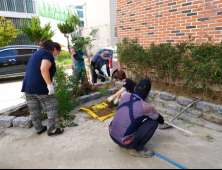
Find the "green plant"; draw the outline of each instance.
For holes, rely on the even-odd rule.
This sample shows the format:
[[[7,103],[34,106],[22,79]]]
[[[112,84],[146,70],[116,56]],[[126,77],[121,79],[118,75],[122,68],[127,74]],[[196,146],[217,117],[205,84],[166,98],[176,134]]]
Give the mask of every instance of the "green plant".
[[[186,127],[188,128],[195,127],[195,125],[190,125],[188,126]]]
[[[61,23],[57,24],[57,26],[62,34],[67,38],[67,43],[68,49],[70,49],[69,36],[69,35],[75,31],[74,28],[73,24],[69,22],[66,20],[65,23]]]
[[[106,87],[96,91],[101,93],[103,93],[101,94],[105,96],[109,94],[108,90],[109,86],[107,85]]]
[[[212,141],[216,140],[210,135],[206,135],[205,137],[210,140]]]
[[[78,125],[73,122],[76,116],[74,115],[70,115],[70,111],[72,111],[75,107],[79,105],[78,101],[77,103],[76,100],[76,96],[72,95],[71,94],[71,89],[77,84],[76,79],[71,75],[72,76],[68,76],[68,74],[64,72],[62,66],[58,65],[57,68],[56,75],[55,73],[54,79],[57,83],[58,85],[55,90],[55,92],[54,94],[59,103],[58,112],[57,119],[58,117],[58,126],[62,128],[67,127],[76,126]]]
[[[18,36],[17,35],[21,33],[21,30],[15,28],[15,26],[11,20],[6,20],[5,17],[1,17],[0,20],[0,47],[3,47],[9,45],[13,40],[14,39]]]
[[[125,64],[129,73],[131,77],[135,78],[136,83],[140,80],[145,78],[150,79],[153,87],[157,87],[163,89],[164,91],[168,85],[171,93],[172,89],[172,86],[180,88],[182,89],[178,91],[179,95],[187,92],[188,91],[192,93],[197,92],[198,90],[203,92],[203,97],[207,97],[209,99],[213,97],[218,99],[222,102],[222,43],[218,44],[213,44],[211,41],[211,37],[208,37],[208,41],[200,44],[196,44],[192,41],[196,40],[190,35],[188,41],[181,42],[173,45],[169,43],[165,44],[156,45],[153,43],[151,43],[150,47],[146,49],[142,48],[139,43],[140,41],[138,38],[134,39],[130,39],[125,37],[121,43],[117,43],[117,52],[119,61]],[[209,88],[213,85],[217,85],[220,89],[219,93]],[[185,90],[181,92],[183,87]]]
[[[30,41],[35,42],[35,41],[39,44],[44,41],[50,39],[54,36],[55,32],[51,30],[51,26],[50,23],[45,24],[45,26],[43,27],[41,26],[41,22],[39,17],[32,17],[31,20],[31,24],[26,18],[25,23],[25,25],[23,25],[20,21],[20,23],[22,30],[30,40]]]
[[[184,118],[179,118],[181,117],[177,118],[177,120],[184,120]]]

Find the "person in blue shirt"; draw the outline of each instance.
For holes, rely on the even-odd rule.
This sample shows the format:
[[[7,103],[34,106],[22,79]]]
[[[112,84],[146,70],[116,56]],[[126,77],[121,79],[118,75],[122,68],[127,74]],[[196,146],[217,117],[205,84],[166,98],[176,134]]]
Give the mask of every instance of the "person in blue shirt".
[[[111,59],[111,55],[109,50],[104,50],[98,53],[94,56],[92,62],[91,60],[91,65],[93,68],[93,82],[94,84],[97,83],[97,74],[98,74],[102,75],[101,78],[101,82],[105,82],[105,78],[103,76],[105,76],[101,69],[102,69],[103,65],[106,65],[107,75],[108,73],[109,80],[111,80],[110,74],[109,61]]]
[[[72,64],[73,73],[74,77],[79,81],[81,80],[81,83],[84,84],[88,83],[87,75],[85,67],[85,62],[86,62],[90,59],[85,58],[84,60],[84,53],[82,49],[83,49],[84,38],[83,37],[79,37],[75,42],[75,45],[72,46],[74,50],[72,51],[71,52],[72,60],[73,62],[73,58],[76,60],[75,63],[76,64],[75,69],[73,65]]]
[[[57,85],[55,81],[53,81],[53,77],[56,72],[56,66],[54,58],[58,56],[61,50],[61,48],[59,44],[51,40],[47,40],[42,42],[39,50],[32,55],[28,63],[27,67],[26,74],[23,81],[22,89],[21,91],[25,93],[27,103],[33,124],[36,130],[37,134],[40,134],[47,130],[48,136],[50,136],[63,133],[65,129],[55,128],[55,121],[58,108],[58,102],[54,95],[54,89]],[[41,120],[41,108],[43,108],[44,112],[47,113],[48,118],[48,122],[47,127],[42,125]]]

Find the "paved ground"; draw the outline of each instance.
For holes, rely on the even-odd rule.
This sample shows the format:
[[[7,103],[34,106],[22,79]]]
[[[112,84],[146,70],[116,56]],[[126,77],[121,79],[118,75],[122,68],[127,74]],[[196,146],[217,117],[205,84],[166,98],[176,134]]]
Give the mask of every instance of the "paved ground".
[[[152,168],[177,169],[177,167],[156,156],[149,158],[139,158],[131,156],[128,151],[117,146],[110,138],[108,132],[108,126],[113,118],[109,118],[103,122],[96,120],[90,120],[88,114],[76,111],[82,106],[80,106],[71,112],[77,116],[75,122],[79,124],[79,127],[66,128],[63,135],[52,137],[48,137],[46,133],[39,136],[35,134],[34,128],[28,129],[12,128],[4,129],[0,129],[0,168],[83,168],[128,168],[137,168],[150,169]],[[212,168],[222,168],[221,156],[222,140],[222,133],[197,126],[188,128],[189,124],[185,124],[181,120],[176,120],[175,124],[188,130],[203,136],[210,135],[216,140],[211,143],[198,138],[190,136],[173,128],[164,130],[157,130],[150,142],[145,146],[166,157],[187,168],[199,168],[203,169]],[[96,101],[97,103],[106,99],[102,98]],[[84,106],[92,104],[92,101],[85,104]],[[46,126],[46,121],[43,122]]]

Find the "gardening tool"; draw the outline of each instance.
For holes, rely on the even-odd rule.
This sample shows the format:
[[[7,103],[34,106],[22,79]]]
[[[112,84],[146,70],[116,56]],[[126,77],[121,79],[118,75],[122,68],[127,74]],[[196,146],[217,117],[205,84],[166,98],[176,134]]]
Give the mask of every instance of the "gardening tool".
[[[200,138],[209,142],[213,142],[208,139],[193,133],[183,129],[174,125],[170,123],[166,123],[168,122],[165,123],[169,126],[171,126],[178,129],[187,133],[195,136]]]
[[[170,120],[168,124],[166,123],[162,125],[160,125],[159,124],[158,129],[165,129],[173,126],[170,125],[168,125],[173,123],[173,119],[174,120],[178,117],[191,106],[195,103],[200,101],[202,99],[200,98],[194,98],[193,102],[191,103],[178,114]]]
[[[153,151],[154,155],[155,155],[171,163],[172,164],[173,164],[178,167],[182,169],[188,169],[184,167],[166,158],[154,152]]]

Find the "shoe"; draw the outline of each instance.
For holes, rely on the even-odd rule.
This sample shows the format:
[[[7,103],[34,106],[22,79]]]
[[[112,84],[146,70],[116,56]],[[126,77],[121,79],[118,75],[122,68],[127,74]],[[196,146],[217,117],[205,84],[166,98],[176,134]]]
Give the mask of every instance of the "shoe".
[[[152,151],[147,149],[147,148],[144,147],[141,151],[136,151],[138,150],[132,149],[130,150],[130,154],[137,157],[149,158],[153,156],[153,152]]]
[[[47,130],[47,126],[44,126],[43,130],[39,131],[41,132],[35,132],[39,135],[43,133],[43,132]]]
[[[54,133],[48,132],[48,136],[51,136],[61,134],[64,132],[64,129],[57,128],[55,132]]]

